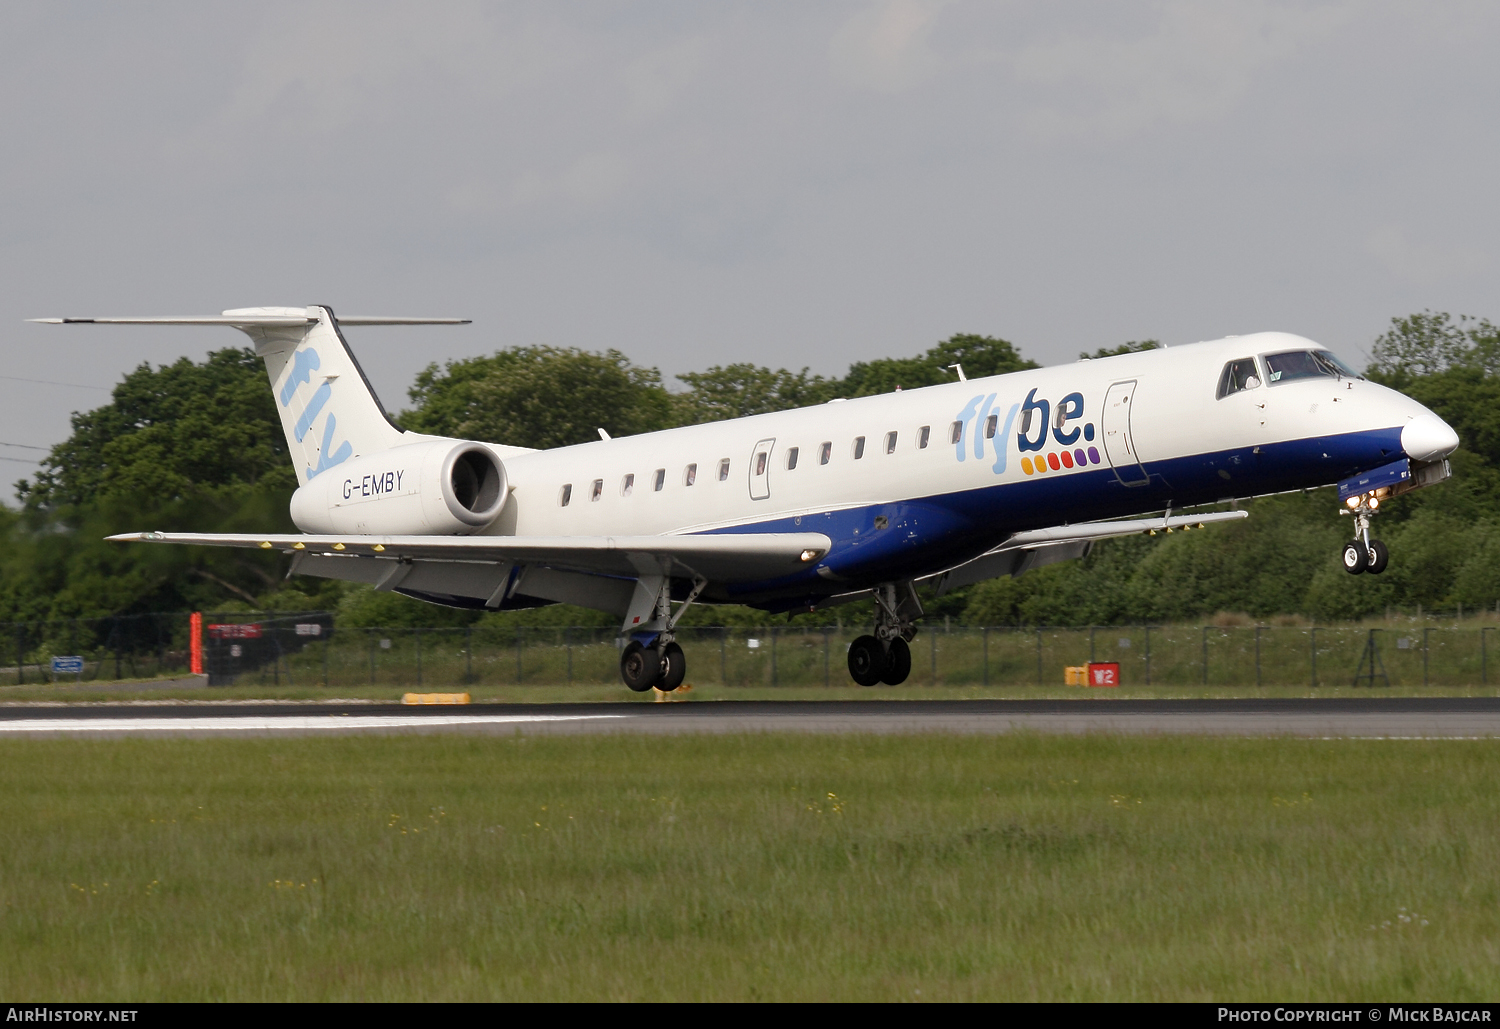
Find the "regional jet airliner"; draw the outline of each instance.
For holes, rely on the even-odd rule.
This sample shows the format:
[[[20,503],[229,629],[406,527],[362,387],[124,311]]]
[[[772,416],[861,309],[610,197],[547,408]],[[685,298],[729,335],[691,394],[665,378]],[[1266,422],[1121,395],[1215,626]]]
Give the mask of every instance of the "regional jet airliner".
[[[810,611],[869,596],[875,601],[874,631],[855,640],[848,653],[850,675],[862,685],[903,682],[922,609],[915,586],[927,583],[938,592],[1084,555],[1098,538],[1196,528],[1246,516],[1242,510],[1191,511],[1250,497],[1336,484],[1341,512],[1352,516],[1352,533],[1340,556],[1347,572],[1379,574],[1390,559],[1384,543],[1370,537],[1370,518],[1393,496],[1446,479],[1458,436],[1417,401],[1361,377],[1326,349],[1298,335],[1268,332],[968,380],[793,410],[539,451],[404,431],[389,419],[343,337],[341,326],[461,323],[461,319],[338,317],[327,307],[238,309],[207,317],[37,319],[44,322],[231,326],[248,334],[264,360],[300,485],[290,503],[299,534],[126,533],[110,539],[277,550],[292,555],[292,573],[354,581],[443,605],[504,610],[563,602],[605,611],[621,619],[621,676],[632,690],[676,689],[687,671],[674,628],[693,602],[745,603],[768,612]]]

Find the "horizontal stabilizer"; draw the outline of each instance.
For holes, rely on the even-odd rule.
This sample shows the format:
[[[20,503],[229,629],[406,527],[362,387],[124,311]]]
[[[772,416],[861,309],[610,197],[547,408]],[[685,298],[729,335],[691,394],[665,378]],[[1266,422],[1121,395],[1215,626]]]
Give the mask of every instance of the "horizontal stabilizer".
[[[773,578],[786,575],[821,559],[832,545],[828,536],[818,533],[738,533],[650,536],[475,536],[265,535],[144,532],[110,536],[109,540],[125,542],[141,541],[271,550],[376,562],[423,561],[537,564],[595,574],[631,577],[647,574],[700,575],[711,580]]]
[[[252,314],[231,314],[212,316],[169,316],[75,317],[26,319],[28,322],[46,324],[180,325],[222,325],[227,326],[298,327],[318,322],[316,315]],[[371,316],[347,316],[335,318],[339,325],[346,326],[406,325],[448,325],[471,324],[471,319],[449,318]]]

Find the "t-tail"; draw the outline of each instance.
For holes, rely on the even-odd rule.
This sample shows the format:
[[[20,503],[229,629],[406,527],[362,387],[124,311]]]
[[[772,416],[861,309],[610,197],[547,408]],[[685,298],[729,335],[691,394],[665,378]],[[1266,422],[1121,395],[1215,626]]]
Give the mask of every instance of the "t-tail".
[[[405,432],[392,422],[339,330],[341,325],[388,325],[469,324],[469,319],[358,316],[338,319],[330,308],[322,305],[303,307],[259,307],[227,310],[216,316],[116,317],[32,319],[37,322],[64,324],[226,325],[243,331],[254,341],[256,354],[265,360],[279,416],[300,484],[308,484],[322,473],[350,460],[429,438]]]
[[[301,308],[263,307],[228,310],[216,316],[190,316],[32,319],[55,324],[221,325],[239,329],[254,341],[256,354],[265,360],[275,402],[299,483],[289,508],[293,520],[302,531],[368,534],[470,534],[495,523],[510,493],[503,458],[524,449],[405,432],[391,421],[343,337],[339,325],[468,324],[468,319],[355,316],[338,319],[326,305]]]

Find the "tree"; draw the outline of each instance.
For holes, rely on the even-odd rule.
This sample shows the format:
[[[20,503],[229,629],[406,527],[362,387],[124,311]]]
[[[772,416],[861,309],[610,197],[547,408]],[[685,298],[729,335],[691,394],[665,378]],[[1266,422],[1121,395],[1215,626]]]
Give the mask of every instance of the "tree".
[[[1129,341],[1115,347],[1101,347],[1092,354],[1086,352],[1080,352],[1079,359],[1098,359],[1163,348],[1159,340],[1151,339],[1138,341]]]
[[[73,434],[51,451],[33,480],[16,483],[17,493],[30,512],[91,504],[110,497],[151,498],[160,503],[211,498],[230,501],[249,492],[292,491],[297,484],[263,364],[248,347],[212,351],[201,365],[186,358],[154,369],[144,363],[114,388],[110,404],[72,417]]]
[[[950,367],[959,363],[968,379],[1040,367],[1037,363],[1023,358],[1013,344],[1000,338],[969,334],[956,334],[914,358],[887,358],[853,364],[844,380],[838,384],[841,396],[854,397],[891,392],[898,388],[908,389],[957,381],[957,372]]]
[[[152,611],[254,606],[258,598],[281,587],[286,560],[278,554],[205,548],[153,547],[106,542],[105,535],[140,529],[199,531],[289,531],[288,499],[297,485],[264,367],[248,348],[212,351],[201,364],[186,358],[154,369],[144,363],[114,388],[110,404],[72,417],[73,434],[51,451],[33,480],[16,484],[23,511],[0,528],[8,536],[6,562],[0,581],[0,619],[44,619]]]
[[[1426,310],[1421,313],[1392,318],[1391,328],[1377,338],[1373,345],[1368,375],[1399,389],[1415,379],[1457,369],[1467,369],[1489,376],[1500,374],[1500,330],[1488,320],[1461,315],[1456,323],[1448,313]]]
[[[403,427],[421,432],[534,448],[558,447],[597,440],[600,426],[614,436],[630,435],[670,426],[673,404],[656,369],[635,366],[621,353],[612,349],[599,353],[569,348],[538,346],[499,351],[490,356],[448,362],[441,372],[434,363],[419,374],[408,395],[416,407],[400,416]]]
[[[807,367],[796,373],[783,369],[775,370],[747,363],[711,367],[706,372],[678,374],[677,378],[688,385],[688,391],[674,396],[678,422],[685,425],[729,419],[814,405],[833,398],[835,381],[809,374]]]

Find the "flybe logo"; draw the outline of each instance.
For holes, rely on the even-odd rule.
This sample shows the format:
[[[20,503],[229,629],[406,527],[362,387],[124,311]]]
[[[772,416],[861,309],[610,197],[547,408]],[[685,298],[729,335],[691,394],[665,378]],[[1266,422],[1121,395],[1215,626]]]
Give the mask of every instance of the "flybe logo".
[[[330,410],[324,422],[316,467],[306,468],[308,482],[327,469],[336,466],[352,456],[352,444],[346,440],[335,447],[336,417]],[[310,384],[312,372],[319,370],[321,365],[317,351],[311,347],[306,347],[294,353],[291,369],[280,390],[279,401],[284,408],[289,406],[303,384]],[[332,381],[325,380],[313,393],[293,427],[294,436],[298,444],[302,442],[331,399]]]
[[[1094,422],[1084,422],[1085,402],[1081,392],[1071,392],[1054,405],[1047,399],[1036,399],[1037,389],[1032,389],[1022,403],[995,405],[997,393],[973,397],[957,415],[953,437],[957,460],[986,459],[985,449],[987,442],[992,450],[992,472],[1002,475],[1007,469],[1010,437],[1013,429],[1022,473],[1031,475],[1101,464],[1102,458],[1096,446],[1091,445],[1097,435]]]

